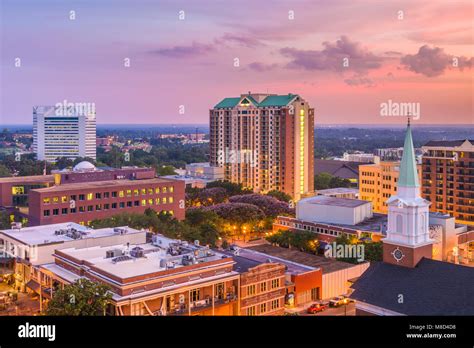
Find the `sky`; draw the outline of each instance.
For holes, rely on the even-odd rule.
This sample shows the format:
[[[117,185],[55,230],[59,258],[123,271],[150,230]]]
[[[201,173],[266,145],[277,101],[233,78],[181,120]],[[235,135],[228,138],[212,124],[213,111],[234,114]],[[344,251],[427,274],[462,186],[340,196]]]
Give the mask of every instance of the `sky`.
[[[1,0],[1,27],[0,124],[31,124],[33,105],[54,105],[65,101],[94,103],[99,124],[177,124],[208,123],[209,110],[223,98],[248,93],[298,94],[315,108],[315,124],[391,124],[406,123],[406,118],[381,115],[382,103],[416,103],[420,112],[415,124],[474,124],[473,91],[474,61],[474,1],[436,0],[307,0],[280,1],[214,0],[187,1],[171,0]]]

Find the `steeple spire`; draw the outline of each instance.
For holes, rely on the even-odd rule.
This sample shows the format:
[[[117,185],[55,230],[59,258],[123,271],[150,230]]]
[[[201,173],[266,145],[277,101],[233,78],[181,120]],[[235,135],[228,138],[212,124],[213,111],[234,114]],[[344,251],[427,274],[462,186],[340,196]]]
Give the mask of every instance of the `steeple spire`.
[[[403,154],[400,166],[400,171],[398,183],[398,188],[403,187],[407,188],[410,187],[419,187],[417,168],[415,157],[415,153],[413,143],[410,122],[410,118],[408,118],[407,130],[406,132],[404,144]]]

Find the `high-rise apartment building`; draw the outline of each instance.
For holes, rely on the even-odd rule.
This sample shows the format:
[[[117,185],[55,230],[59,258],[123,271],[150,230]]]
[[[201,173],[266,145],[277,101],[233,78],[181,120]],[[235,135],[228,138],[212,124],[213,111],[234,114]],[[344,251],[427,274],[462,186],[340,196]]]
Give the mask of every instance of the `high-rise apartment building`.
[[[256,192],[264,193],[274,189],[287,193],[297,200],[314,190],[314,110],[301,96],[293,94],[284,95],[262,94],[253,94],[249,92],[238,97],[225,98],[210,110],[210,162],[212,166],[224,167],[224,175],[226,180],[238,183],[242,183],[244,187],[252,188]]]
[[[454,141],[431,141],[422,147],[424,154],[422,158],[423,173],[422,186],[422,197],[432,202],[429,210],[433,211],[448,214],[455,217],[458,222],[470,224],[474,224],[474,140],[458,140]]]
[[[37,106],[33,108],[33,149],[37,156],[37,160],[45,160],[49,162],[53,162],[60,157],[74,158],[81,157],[85,157],[96,159],[96,121],[95,108],[91,108],[84,105],[67,108],[63,108],[58,106]]]
[[[389,161],[377,164],[359,165],[359,194],[361,199],[364,200],[371,201],[373,205],[373,211],[380,213],[388,213],[388,207],[386,201],[392,196],[397,195],[397,183],[399,175],[400,166],[400,162],[387,162]],[[417,164],[418,177],[421,182],[421,166]]]

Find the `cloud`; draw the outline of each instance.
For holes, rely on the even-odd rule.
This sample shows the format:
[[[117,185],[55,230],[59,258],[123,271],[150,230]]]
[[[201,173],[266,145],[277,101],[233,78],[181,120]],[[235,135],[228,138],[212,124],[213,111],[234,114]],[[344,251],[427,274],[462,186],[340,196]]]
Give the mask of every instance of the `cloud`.
[[[459,68],[462,72],[464,68],[471,68],[474,63],[474,58],[458,57],[445,53],[443,49],[438,47],[434,47],[432,48],[427,45],[423,45],[419,49],[418,53],[411,55],[409,54],[404,56],[400,59],[400,63],[407,69],[416,73],[424,75],[428,77],[435,77],[443,74],[446,69]]]
[[[357,74],[356,74],[351,77],[344,80],[345,83],[351,86],[357,87],[358,86],[374,87],[375,85],[374,81],[371,79],[363,75]]]
[[[222,36],[222,37],[216,40],[216,43],[229,42],[235,43],[241,46],[247,47],[250,48],[254,48],[260,46],[264,46],[264,44],[259,40],[254,37],[250,36],[245,36],[236,34],[226,33]]]
[[[175,46],[167,48],[162,48],[155,50],[151,51],[150,53],[167,57],[174,58],[184,58],[193,57],[206,54],[215,50],[214,46],[209,44],[203,44],[194,42],[188,46]]]
[[[275,69],[278,65],[275,63],[271,64],[267,64],[259,62],[253,62],[248,65],[249,68],[258,72],[262,72],[269,71]]]
[[[370,69],[376,69],[380,67],[383,59],[370,52],[359,43],[351,41],[347,36],[341,36],[341,38],[334,43],[328,42],[323,42],[324,49],[320,50],[301,50],[293,48],[284,48],[280,49],[280,53],[285,56],[292,59],[287,65],[288,68],[296,68],[308,70],[316,70],[345,71],[350,70],[360,72],[358,73],[366,72]],[[344,59],[348,59],[348,66],[343,66]]]

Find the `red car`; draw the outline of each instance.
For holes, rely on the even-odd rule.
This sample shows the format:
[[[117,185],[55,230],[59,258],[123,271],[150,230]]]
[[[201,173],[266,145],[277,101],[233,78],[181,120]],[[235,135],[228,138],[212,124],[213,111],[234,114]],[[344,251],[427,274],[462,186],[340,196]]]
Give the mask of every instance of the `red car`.
[[[327,308],[326,305],[318,303],[314,303],[307,309],[307,313],[312,314],[324,311]]]

